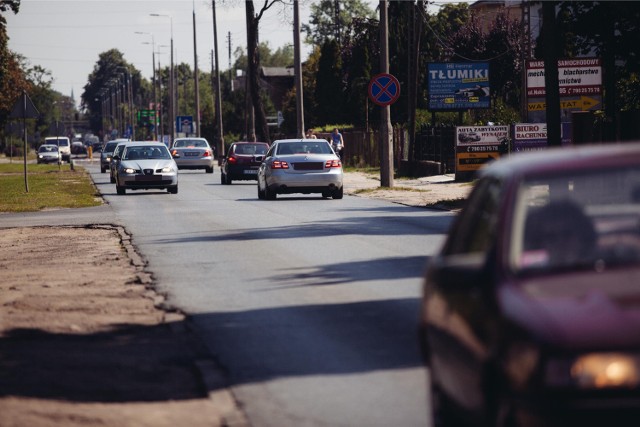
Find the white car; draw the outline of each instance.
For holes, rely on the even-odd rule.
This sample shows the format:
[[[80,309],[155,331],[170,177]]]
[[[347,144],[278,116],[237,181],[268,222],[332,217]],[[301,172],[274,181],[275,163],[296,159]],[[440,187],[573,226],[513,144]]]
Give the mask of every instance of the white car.
[[[173,194],[178,194],[178,167],[164,143],[154,142],[126,142],[121,155],[114,155],[113,160],[118,161],[115,176],[117,195],[125,195],[127,189],[133,190],[164,189]]]
[[[194,138],[176,138],[171,148],[171,153],[180,169],[204,169],[206,173],[213,173],[214,169],[214,151],[208,142],[205,138]]]
[[[39,147],[37,155],[37,164],[46,163],[60,163],[61,159],[60,153],[57,146],[52,144],[44,144]]]
[[[272,200],[279,194],[304,193],[302,194],[319,193],[326,198],[343,199],[343,172],[340,158],[336,155],[326,140],[320,139],[288,139],[275,141],[271,146],[264,159],[258,171],[258,198]]]

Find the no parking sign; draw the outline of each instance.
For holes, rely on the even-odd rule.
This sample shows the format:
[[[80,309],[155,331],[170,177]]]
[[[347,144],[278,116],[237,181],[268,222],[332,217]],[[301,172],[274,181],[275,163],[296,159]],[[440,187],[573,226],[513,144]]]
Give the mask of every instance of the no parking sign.
[[[392,74],[382,73],[373,77],[370,82],[368,88],[369,98],[376,104],[382,106],[387,106],[392,104],[400,97],[400,85],[398,80]]]

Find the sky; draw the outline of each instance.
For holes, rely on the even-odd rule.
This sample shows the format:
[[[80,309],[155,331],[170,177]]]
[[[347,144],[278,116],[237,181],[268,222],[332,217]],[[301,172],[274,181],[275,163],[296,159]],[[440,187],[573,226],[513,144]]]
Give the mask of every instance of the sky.
[[[26,57],[30,65],[40,65],[52,73],[54,90],[68,96],[73,95],[78,105],[89,76],[102,53],[111,49],[119,49],[127,62],[132,64],[149,80],[152,76],[152,40],[156,47],[156,59],[163,67],[169,64],[171,34],[174,42],[174,62],[194,65],[193,30],[193,11],[196,16],[196,39],[199,70],[211,72],[211,53],[214,48],[212,2],[201,0],[22,0],[19,13],[5,12],[9,39],[9,49]],[[220,68],[224,70],[229,68],[228,48],[230,39],[232,53],[238,47],[246,48],[245,4],[243,0],[216,0],[216,10]],[[268,42],[272,50],[293,44],[293,8],[289,5],[276,4],[266,12],[260,24],[259,35],[261,42]],[[313,0],[299,0],[301,22],[307,22]],[[313,48],[305,43],[301,35],[303,61]],[[374,11],[379,2],[375,0],[364,0]],[[256,9],[263,1],[254,1]],[[157,17],[150,14],[168,15]]]

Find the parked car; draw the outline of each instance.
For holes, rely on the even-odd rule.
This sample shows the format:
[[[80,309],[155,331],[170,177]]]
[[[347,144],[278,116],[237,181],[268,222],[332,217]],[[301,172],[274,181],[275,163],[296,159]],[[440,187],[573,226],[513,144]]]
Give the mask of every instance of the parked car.
[[[70,161],[71,153],[71,145],[70,141],[68,137],[58,136],[51,137],[46,137],[44,143],[45,144],[52,144],[57,146],[60,153],[63,161]]]
[[[178,167],[167,147],[161,142],[130,142],[124,144],[121,155],[114,155],[114,160],[119,160],[116,170],[116,190],[118,195],[125,195],[127,189],[134,190],[147,189],[166,189],[169,193],[178,194]]]
[[[37,164],[57,163],[61,162],[61,156],[57,145],[49,144],[44,144],[39,147],[37,155]]]
[[[578,425],[640,425],[640,143],[557,149],[517,154],[483,167],[464,208],[455,219],[441,252],[431,259],[426,272],[420,322],[420,338],[429,375],[435,425]]]
[[[221,163],[221,184],[232,184],[232,180],[257,180],[257,174],[261,163],[269,148],[268,143],[258,142],[236,142],[231,145]]]
[[[343,198],[343,173],[341,161],[332,149],[327,141],[322,139],[288,139],[274,141],[258,171],[258,198],[272,200],[279,194],[304,193],[302,194],[321,193],[323,197]]]
[[[127,142],[129,139],[118,139],[106,142],[100,151],[100,163],[101,173],[105,173],[110,167],[111,160],[115,149],[117,145],[121,142]]]
[[[203,169],[208,173],[213,173],[214,167],[214,151],[208,142],[205,138],[176,138],[172,144],[171,153],[174,156],[176,163],[180,169]]]

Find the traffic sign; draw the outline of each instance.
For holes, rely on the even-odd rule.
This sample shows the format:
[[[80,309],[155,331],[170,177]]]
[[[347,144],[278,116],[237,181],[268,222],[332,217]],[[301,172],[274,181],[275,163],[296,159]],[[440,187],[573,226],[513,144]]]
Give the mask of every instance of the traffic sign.
[[[382,73],[373,77],[369,83],[368,90],[369,98],[376,104],[382,106],[387,106],[392,104],[400,97],[400,84],[396,77],[390,74]]]

